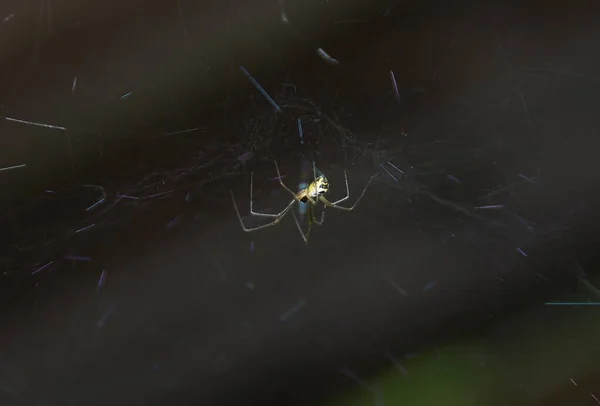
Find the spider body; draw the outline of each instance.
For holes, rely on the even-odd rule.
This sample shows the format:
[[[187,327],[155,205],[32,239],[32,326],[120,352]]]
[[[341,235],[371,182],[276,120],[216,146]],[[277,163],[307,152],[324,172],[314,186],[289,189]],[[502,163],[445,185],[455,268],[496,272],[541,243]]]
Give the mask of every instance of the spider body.
[[[323,174],[314,180],[308,187],[302,190],[296,194],[296,198],[303,203],[309,202],[309,197],[313,199],[313,200],[317,200],[319,196],[325,195],[329,189],[329,183],[327,179]]]
[[[295,222],[295,223],[305,243],[308,243],[311,229],[313,224],[322,225],[324,220],[325,208],[332,208],[345,211],[352,211],[357,205],[364,195],[370,183],[377,174],[373,175],[369,180],[359,197],[353,205],[348,207],[338,205],[349,198],[349,188],[347,175],[344,171],[346,187],[346,196],[331,203],[325,196],[329,190],[329,181],[324,175],[316,176],[316,168],[313,161],[313,170],[314,180],[310,183],[308,187],[297,192],[293,191],[284,184],[276,160],[274,162],[277,173],[277,178],[280,184],[293,198],[289,204],[280,212],[276,214],[255,212],[253,209],[252,194],[253,188],[253,174],[251,174],[250,189],[250,214],[256,216],[265,217],[273,219],[271,222],[254,227],[246,227],[243,221],[237,206],[233,192],[231,192],[232,199],[235,211],[242,227],[245,232],[250,232],[255,231],[276,225],[291,211]],[[308,203],[308,230],[304,232],[293,209],[294,205],[300,203]],[[316,216],[316,207],[318,202],[322,203],[324,207],[319,220]]]

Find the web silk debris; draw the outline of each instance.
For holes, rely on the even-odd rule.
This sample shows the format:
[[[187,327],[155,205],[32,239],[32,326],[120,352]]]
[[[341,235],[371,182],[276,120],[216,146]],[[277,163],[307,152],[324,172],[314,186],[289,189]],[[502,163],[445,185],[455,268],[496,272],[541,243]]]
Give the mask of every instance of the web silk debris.
[[[275,101],[265,90],[258,82],[248,71],[244,66],[240,66],[240,69],[242,72],[257,89],[267,100],[275,109],[278,113],[282,111],[280,107]]]

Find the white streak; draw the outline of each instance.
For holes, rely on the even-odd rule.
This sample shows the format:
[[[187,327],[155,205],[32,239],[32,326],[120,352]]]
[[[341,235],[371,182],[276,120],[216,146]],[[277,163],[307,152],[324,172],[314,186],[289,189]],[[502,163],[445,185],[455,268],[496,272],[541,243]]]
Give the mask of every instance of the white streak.
[[[397,84],[395,76],[392,70],[390,70],[390,77],[395,95],[397,102],[400,102],[401,100]]]
[[[318,48],[317,50],[317,54],[326,62],[332,65],[336,65],[340,63],[338,60],[332,57],[325,51],[321,48]]]
[[[33,275],[37,274],[37,273],[42,271],[43,270],[48,268],[53,265],[53,261],[52,261],[48,263],[39,268],[31,273]]]
[[[166,135],[174,135],[192,132],[200,130],[205,130],[205,128],[203,127],[198,127],[194,128],[176,131],[165,133],[163,134]]]
[[[474,207],[474,209],[478,210],[495,209],[500,209],[504,208],[504,205],[489,205],[487,206],[482,206]]]
[[[519,173],[518,176],[522,179],[533,184],[537,186],[542,186],[537,182],[536,182],[532,179],[524,175]]]
[[[4,119],[8,121],[30,125],[41,127],[66,131],[68,129],[67,128],[60,126],[58,126],[47,124],[35,122],[23,120],[7,117],[1,117]]]
[[[288,24],[289,22],[287,15],[285,11],[285,6],[284,8],[283,0],[279,0],[280,11],[280,15],[281,23],[284,24]]]
[[[287,319],[295,314],[305,306],[306,302],[303,299],[298,302],[298,304],[291,309],[280,316],[280,321],[283,322],[287,320]]]
[[[99,292],[101,288],[103,288],[105,284],[106,280],[107,273],[106,270],[103,270],[100,276],[97,286],[97,292]]]
[[[387,282],[391,284],[402,296],[407,296],[407,293],[390,278],[384,278]]]
[[[244,66],[240,66],[240,69],[242,72],[248,79],[276,110],[277,112],[281,112],[281,108],[280,107],[275,101],[258,82],[248,71]]]
[[[2,23],[4,24],[9,22],[13,17],[14,19],[15,14],[13,13],[9,15],[5,18],[4,18]]]
[[[104,197],[100,199],[86,209],[86,212],[88,212],[92,210],[98,206],[104,203],[106,199]]]
[[[98,185],[83,185],[86,187],[92,188],[96,189],[100,191],[102,195],[102,197],[93,204],[86,209],[86,213],[92,210],[106,201],[107,196],[105,191],[103,187]]]
[[[75,231],[74,234],[76,234],[90,229],[96,226],[94,225],[96,224],[91,224],[91,225],[84,227]]]
[[[0,172],[5,171],[17,169],[26,167],[26,164],[20,164],[22,165],[17,165],[8,167],[0,168]]]
[[[389,176],[393,178],[397,183],[398,181],[398,180],[388,169],[383,166],[383,164],[380,164],[380,167],[386,171]]]
[[[301,144],[304,144],[303,131],[302,122],[300,118],[298,118],[297,121],[298,127],[298,131],[301,142]]]
[[[437,285],[437,281],[432,281],[423,288],[423,292],[429,291]]]
[[[64,257],[65,259],[70,260],[76,262],[90,262],[93,260],[89,257],[68,255]]]
[[[387,163],[391,166],[396,170],[401,173],[404,174],[404,172],[400,169],[397,167],[392,163],[388,161]]]
[[[392,361],[400,373],[405,377],[409,375],[409,374],[407,370],[397,358],[387,349],[384,350],[384,355],[391,361]]]
[[[458,184],[462,184],[462,181],[451,174],[447,174],[447,178],[451,181]]]

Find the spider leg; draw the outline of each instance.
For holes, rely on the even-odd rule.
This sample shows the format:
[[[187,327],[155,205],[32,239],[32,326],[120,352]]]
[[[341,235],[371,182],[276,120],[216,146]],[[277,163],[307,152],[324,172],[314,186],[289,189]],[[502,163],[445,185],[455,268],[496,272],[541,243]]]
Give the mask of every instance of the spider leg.
[[[280,217],[281,215],[285,214],[285,212],[294,202],[293,200],[285,209],[280,212],[275,214],[255,212],[253,209],[253,173],[251,173],[250,186],[250,214],[256,216],[274,218]]]
[[[322,225],[324,220],[324,211],[322,214],[320,220],[317,220],[314,209],[316,207],[316,203],[308,202],[308,227],[306,232],[304,232],[296,214],[292,209],[292,214],[297,228],[301,235],[305,243],[308,244],[309,239],[311,230],[313,224]]]
[[[348,182],[347,173],[348,172],[344,171],[345,178],[346,192],[346,196],[340,199],[335,201],[336,202],[331,202],[331,204],[336,205],[342,202],[347,200],[350,196],[349,186]]]
[[[280,185],[293,196],[295,200],[300,201],[299,197],[298,199],[298,194],[294,192],[284,184],[281,178],[281,175],[276,161],[274,161]],[[317,200],[311,197],[306,194],[305,196],[308,201],[313,204],[317,204]]]
[[[320,196],[319,199],[325,206],[341,210],[348,211],[352,211],[358,204],[364,195],[369,186],[372,181],[378,174],[378,173],[370,177],[370,179],[367,184],[354,204],[350,207],[339,206],[337,203],[333,203],[327,200],[324,196]]]
[[[317,220],[316,213],[316,203],[314,204],[309,204],[309,209],[308,207],[310,223],[311,222],[320,226],[323,224],[324,220],[325,212],[325,207],[322,212],[320,220]]]
[[[246,227],[243,221],[236,203],[233,192],[230,191],[235,211],[239,221],[244,231],[247,232],[255,231],[273,226],[279,223],[292,208],[296,200],[292,200],[280,213],[274,214],[269,214],[259,213],[256,215],[262,215],[268,217],[273,217],[274,219],[272,222],[258,226],[254,227]]]
[[[294,199],[298,200],[295,192],[294,192],[283,183],[280,172],[278,166],[277,162],[275,159],[274,162],[278,178],[278,180],[281,186],[293,196],[294,196]]]
[[[308,228],[306,232],[306,233],[303,231],[299,221],[295,212],[295,211],[292,210],[292,215],[293,217],[298,230],[303,239],[306,244],[308,244],[310,233],[312,226],[312,224],[310,220],[309,222]]]

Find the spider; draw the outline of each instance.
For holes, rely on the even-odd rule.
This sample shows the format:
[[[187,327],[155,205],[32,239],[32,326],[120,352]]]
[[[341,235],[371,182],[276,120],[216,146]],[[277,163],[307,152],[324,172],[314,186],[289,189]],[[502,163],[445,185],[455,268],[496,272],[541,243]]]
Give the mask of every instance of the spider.
[[[323,210],[319,219],[317,219],[316,212],[317,203],[320,202],[326,207],[347,211],[353,211],[364,195],[371,182],[378,174],[373,175],[354,204],[348,207],[338,205],[347,200],[350,196],[347,174],[344,170],[346,189],[346,196],[331,203],[325,196],[329,189],[329,183],[327,178],[322,174],[317,177],[315,165],[313,161],[313,171],[314,179],[309,186],[295,193],[283,183],[277,162],[274,161],[277,177],[280,184],[287,192],[293,196],[292,201],[280,212],[275,214],[254,212],[252,199],[253,191],[253,173],[251,174],[250,185],[250,214],[259,217],[273,218],[271,222],[254,227],[246,227],[243,221],[236,203],[232,190],[231,195],[235,211],[242,227],[245,232],[251,232],[267,228],[276,225],[291,211],[298,229],[305,243],[308,243],[311,229],[313,224],[322,225],[324,221],[325,210]],[[294,205],[301,202],[308,203],[308,227],[306,233],[303,230],[293,209]]]

